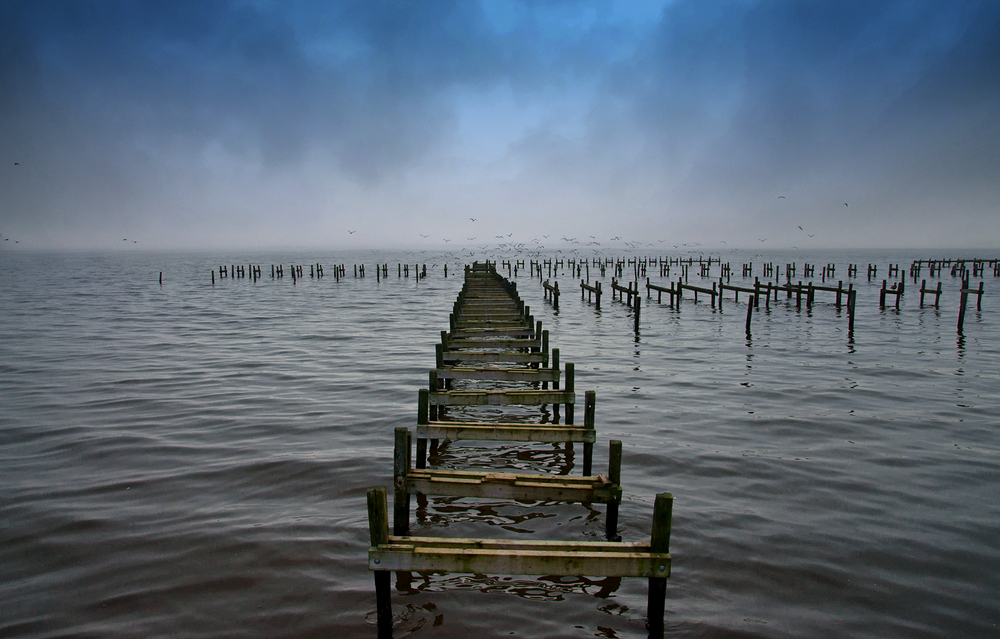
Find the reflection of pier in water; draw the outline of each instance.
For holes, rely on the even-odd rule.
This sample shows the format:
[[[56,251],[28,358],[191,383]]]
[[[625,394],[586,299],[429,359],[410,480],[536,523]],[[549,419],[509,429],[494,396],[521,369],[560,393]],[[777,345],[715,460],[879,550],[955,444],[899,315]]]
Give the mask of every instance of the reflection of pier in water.
[[[588,595],[600,598],[607,598],[616,592],[621,586],[622,577],[606,577],[594,578],[578,576],[541,576],[535,579],[519,579],[509,576],[497,576],[477,574],[448,574],[423,571],[417,572],[397,571],[395,586],[398,593],[411,595],[423,592],[442,592],[452,590],[474,590],[486,593],[499,593],[512,594],[525,599],[556,601],[563,601],[566,595]]]

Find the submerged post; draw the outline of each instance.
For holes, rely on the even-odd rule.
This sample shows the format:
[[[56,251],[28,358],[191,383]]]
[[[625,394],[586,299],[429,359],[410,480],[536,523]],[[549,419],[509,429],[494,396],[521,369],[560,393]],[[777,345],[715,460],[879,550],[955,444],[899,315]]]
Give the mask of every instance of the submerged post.
[[[634,306],[634,332],[638,334],[639,332],[640,317],[641,305],[641,298],[638,294],[638,287],[637,287]]]
[[[367,490],[367,497],[371,546],[375,548],[388,542],[388,519],[386,489],[380,486]],[[379,638],[391,638],[392,630],[391,589],[391,572],[386,570],[374,570],[374,576],[376,593],[377,627]]]
[[[394,493],[393,534],[399,536],[407,535],[409,531],[409,495],[407,483],[410,467],[411,431],[405,426],[395,428],[394,457],[394,471],[393,475]]]
[[[595,430],[595,415],[596,395],[596,391],[585,391],[585,405],[584,428],[589,431]],[[591,441],[583,444],[584,453],[583,468],[583,475],[590,476],[592,472],[593,449],[594,445]]]
[[[747,311],[745,323],[745,332],[747,337],[750,337],[751,333],[751,324],[753,309],[756,303],[757,295],[751,295],[750,299],[748,299],[747,307]]]
[[[611,483],[620,487],[621,479],[622,443],[619,439],[610,441],[609,456],[609,466],[608,475]],[[606,517],[606,538],[610,541],[621,541],[621,537],[617,532],[618,517],[621,498],[620,492],[618,497],[608,502]]]
[[[673,496],[669,493],[658,493],[655,498],[651,537],[651,553],[669,553],[669,546],[671,527]],[[661,569],[667,572],[667,577],[649,577],[647,612],[647,626],[650,637],[662,637],[663,633],[666,589],[669,567],[663,564]]]
[[[854,327],[856,295],[857,291],[858,290],[852,289],[853,284],[849,285],[847,306],[848,308],[849,334],[853,334]]]
[[[960,301],[960,308],[958,318],[958,324],[957,329],[959,334],[963,333],[964,323],[968,294],[968,278],[966,277],[963,282],[962,285]]]

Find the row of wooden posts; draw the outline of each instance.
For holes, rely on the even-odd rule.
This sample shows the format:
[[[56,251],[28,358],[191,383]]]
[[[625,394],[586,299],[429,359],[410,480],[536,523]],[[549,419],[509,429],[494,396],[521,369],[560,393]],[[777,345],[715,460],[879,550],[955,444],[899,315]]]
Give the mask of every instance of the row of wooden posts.
[[[636,258],[632,259],[614,258],[588,260],[556,259],[528,262],[531,276],[537,275],[540,282],[546,275],[550,280],[557,276],[560,268],[568,269],[571,276],[590,281],[590,267],[593,263],[600,271],[600,277],[606,277],[606,268],[612,267],[614,278],[623,279],[626,268],[630,265],[635,281],[647,276],[647,267],[658,266],[660,277],[671,277],[671,266],[677,267],[683,280],[688,282],[693,266],[698,265],[697,274],[704,278],[710,278],[713,264],[719,265],[720,277],[730,283],[733,270],[730,263],[722,263],[716,259],[683,260]],[[908,270],[915,283],[921,272],[923,264],[927,263],[931,276],[941,275],[942,265],[951,264],[951,276],[962,278],[970,271],[966,265],[970,263],[972,276],[983,276],[987,266],[991,266],[994,276],[1000,276],[1000,260],[946,260],[914,261]],[[762,276],[781,280],[782,265],[768,262],[762,265]],[[836,264],[830,263],[821,267],[819,279],[824,283],[836,275]],[[501,265],[508,269],[508,275],[517,276],[518,268],[525,266],[523,261],[510,262],[505,260]],[[784,264],[784,275],[789,280],[797,275],[798,265],[793,262]],[[816,277],[816,265],[807,262],[802,265],[803,277]],[[867,278],[869,282],[878,275],[879,266],[870,262],[867,266]],[[900,265],[891,263],[887,267],[888,277],[901,277]],[[754,276],[754,263],[742,264],[742,274],[744,278]],[[847,266],[847,278],[857,278],[859,265],[852,263]]]
[[[759,308],[761,299],[765,300],[765,307],[769,308],[772,297],[777,303],[780,292],[784,292],[789,300],[794,294],[797,308],[801,308],[803,297],[808,308],[812,306],[817,292],[831,292],[835,294],[835,305],[839,310],[845,302],[847,306],[849,332],[853,332],[857,291],[850,282],[846,288],[841,280],[835,287],[802,282],[794,283],[789,280],[783,285],[773,282],[762,282],[756,277],[752,287],[727,284],[722,277],[709,288],[687,284],[682,278],[670,283],[669,287],[653,284],[647,276],[645,286],[647,299],[651,298],[652,292],[657,292],[657,303],[662,303],[663,294],[668,294],[668,302],[671,308],[680,303],[685,291],[691,291],[694,302],[698,302],[698,294],[707,295],[713,308],[718,304],[721,309],[725,291],[734,291],[734,301],[738,302],[740,291],[750,295],[746,325],[749,335],[751,322],[751,308]],[[641,303],[639,282],[628,282],[625,286],[612,278],[612,300],[619,299],[633,309],[635,330],[638,331]],[[976,295],[977,311],[981,310],[981,303],[985,285],[980,280],[978,288],[970,288],[967,270],[960,291],[960,304],[958,331],[963,332],[965,312],[969,295]],[[905,282],[901,280],[891,285],[884,279],[879,294],[879,306],[885,308],[887,297],[894,296],[897,310],[905,290]],[[597,281],[593,284],[580,279],[581,300],[594,301],[596,308],[600,310],[602,291],[601,283]],[[920,288],[920,307],[924,306],[926,296],[933,295],[935,308],[939,307],[942,285],[939,281],[936,288],[928,288],[926,280],[922,280]],[[545,281],[546,298],[553,300],[554,306],[558,309],[558,282],[551,284]]]
[[[519,269],[529,268],[530,276],[554,278],[558,276],[560,268],[568,269],[572,276],[590,281],[590,267],[594,266],[604,279],[610,267],[614,278],[624,279],[626,269],[630,269],[636,281],[647,276],[647,267],[658,267],[660,277],[671,277],[671,266],[676,266],[685,282],[689,279],[691,269],[697,265],[701,278],[710,278],[713,264],[719,266],[720,277],[730,283],[733,270],[730,263],[722,263],[719,258],[706,258],[637,257],[633,258],[558,258],[539,260],[502,260],[499,268],[506,269],[509,277],[517,277]],[[952,277],[965,279],[970,272],[973,277],[985,276],[986,268],[991,268],[995,277],[1000,277],[1000,259],[940,259],[914,260],[908,268],[915,284],[926,265],[931,277],[941,276],[943,267],[950,267]],[[262,276],[260,265],[220,265],[218,272],[220,278],[249,278],[255,281]],[[780,280],[782,271],[781,265],[768,261],[762,265],[762,276]],[[820,273],[821,283],[835,276],[837,266],[831,263],[822,267]],[[378,280],[389,277],[388,262],[373,266]],[[785,263],[784,272],[787,280],[797,275],[797,263]],[[309,265],[310,277],[323,277],[324,267],[317,263]],[[290,265],[290,273],[293,280],[304,277],[303,265]],[[427,265],[414,264],[413,272],[418,280],[427,276]],[[410,277],[410,264],[398,263],[397,276],[401,278]],[[803,264],[803,277],[815,277],[816,265],[807,262]],[[334,265],[334,275],[338,280],[347,276],[346,264]],[[887,268],[889,278],[901,276],[900,265],[890,263]],[[284,277],[284,266],[271,264],[272,279]],[[366,265],[354,264],[353,269],[354,278],[365,278]],[[868,263],[867,278],[869,282],[878,275],[879,265]],[[754,263],[742,264],[743,278],[754,276]],[[857,278],[858,264],[849,264],[847,270],[848,278]],[[444,263],[443,276],[448,277],[448,265]],[[214,269],[211,275],[213,285],[216,278]]]
[[[392,531],[390,535],[386,488],[378,487],[368,490],[370,535],[369,568],[374,571],[379,637],[392,636],[391,573],[397,571],[397,584],[406,582],[411,571],[528,575],[625,577],[648,577],[648,625],[651,636],[662,636],[666,585],[671,566],[669,543],[673,497],[668,493],[656,494],[650,541],[623,542],[618,534],[618,513],[621,500],[622,442],[610,441],[607,473],[592,474],[593,452],[596,441],[595,392],[585,392],[583,424],[576,421],[575,367],[569,362],[561,372],[558,348],[549,352],[549,337],[517,294],[516,285],[496,273],[495,263],[466,266],[465,281],[435,352],[435,367],[430,370],[428,388],[419,389],[416,428],[398,427],[394,439]],[[515,500],[559,501],[606,504],[605,542],[410,536],[410,498],[415,494],[419,500],[431,495]],[[455,470],[433,467],[442,443],[461,440],[556,443],[565,445],[568,463],[574,445],[583,445],[583,474],[511,473],[475,469]],[[553,406],[554,418],[534,423],[494,417],[495,406]],[[453,419],[452,411],[474,411],[477,406],[491,406],[491,420]],[[512,387],[495,391],[497,380]],[[565,415],[560,422],[560,405]]]
[[[246,265],[220,265],[218,271],[220,280],[229,277],[236,279],[247,278],[255,281],[261,277],[261,266],[252,264]],[[293,282],[304,277],[304,265],[289,265],[289,271]],[[322,278],[324,274],[324,268],[322,264],[309,264],[309,278]],[[388,263],[374,265],[377,280],[388,278],[389,268]],[[417,280],[427,277],[427,265],[414,264],[413,273]],[[271,264],[271,279],[279,279],[284,277],[284,265]],[[334,275],[337,281],[346,278],[346,265],[342,264],[332,266]],[[366,266],[362,264],[355,264],[353,268],[354,278],[364,278],[366,274]],[[410,265],[399,263],[398,268],[398,278],[406,278],[410,277]],[[212,284],[216,283],[216,274],[214,269],[211,273]],[[448,277],[448,265],[444,264],[444,277]]]

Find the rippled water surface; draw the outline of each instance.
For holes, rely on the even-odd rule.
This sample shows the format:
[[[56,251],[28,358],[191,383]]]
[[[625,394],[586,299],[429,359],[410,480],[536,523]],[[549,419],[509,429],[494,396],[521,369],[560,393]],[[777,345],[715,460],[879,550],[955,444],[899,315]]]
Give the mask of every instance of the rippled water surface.
[[[375,281],[372,253],[192,254],[4,254],[0,263],[0,636],[273,637],[374,636],[374,585],[367,566],[366,488],[390,483],[393,427],[415,425],[416,400],[462,281],[455,255],[444,278],[441,254],[428,259],[427,279],[397,278],[397,263],[414,255],[378,254],[390,267],[388,279]],[[996,498],[1000,469],[999,281],[987,270],[982,311],[969,310],[963,336],[956,333],[959,282],[944,271],[941,308],[920,307],[912,278],[899,310],[879,308],[877,285],[864,277],[866,263],[908,265],[912,258],[963,256],[925,251],[773,255],[773,262],[834,263],[845,282],[848,262],[861,264],[855,332],[848,335],[846,313],[822,292],[811,309],[785,298],[753,314],[751,337],[745,336],[746,299],[727,299],[721,309],[687,298],[678,309],[644,299],[638,336],[630,309],[606,296],[600,311],[578,298],[575,278],[559,273],[564,294],[558,312],[544,299],[539,281],[519,272],[518,291],[577,373],[577,389],[597,391],[597,470],[606,464],[608,439],[624,442],[621,533],[628,542],[648,538],[654,494],[668,490],[675,498],[666,620],[667,634],[685,637],[887,637],[996,636],[1000,622],[1000,502]],[[417,574],[392,583],[397,637],[644,637],[646,583],[637,579]],[[527,504],[434,498],[416,512],[413,534],[593,540],[603,535],[603,507],[555,503]],[[553,445],[487,445],[470,442],[444,446],[436,463],[579,473],[575,458]],[[234,262],[262,264],[264,278],[210,281],[211,269]],[[292,284],[289,263],[305,264],[305,277]],[[325,264],[325,278],[309,278],[308,263]],[[368,262],[368,278],[353,278],[352,265]],[[272,280],[270,264],[285,263],[286,277]],[[333,263],[347,264],[347,278],[335,280]]]

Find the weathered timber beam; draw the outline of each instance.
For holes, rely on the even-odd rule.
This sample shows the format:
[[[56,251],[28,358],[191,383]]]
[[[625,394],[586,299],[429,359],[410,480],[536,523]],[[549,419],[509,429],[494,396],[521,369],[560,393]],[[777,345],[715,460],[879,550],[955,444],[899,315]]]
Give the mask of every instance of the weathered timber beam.
[[[424,425],[417,425],[416,436],[422,439],[446,439],[454,441],[500,441],[550,443],[565,443],[569,442],[591,444],[596,443],[596,431],[582,426],[541,425],[533,424],[513,424],[482,422],[434,422]]]
[[[479,362],[483,363],[490,362],[535,363],[544,364],[548,362],[548,353],[538,352],[531,353],[492,351],[443,351],[442,357],[443,362]]]
[[[533,405],[556,404],[570,404],[575,403],[575,392],[567,390],[517,390],[483,391],[459,390],[461,391],[445,391],[431,392],[429,398],[431,406],[469,406],[492,405]]]
[[[495,337],[529,338],[534,336],[536,333],[534,329],[524,327],[520,328],[506,329],[493,328],[467,329],[452,331],[449,335],[449,339],[464,339],[490,336]]]
[[[474,367],[443,367],[437,369],[439,379],[474,379],[506,381],[547,382],[558,383],[560,378],[560,372],[558,368],[541,368],[537,369],[523,368],[496,368]]]
[[[434,539],[400,538],[390,537],[389,543],[369,550],[369,567],[373,570],[439,571],[490,574],[527,575],[642,577],[666,578],[670,576],[671,560],[669,553],[652,553],[648,551],[649,544],[623,544],[619,542],[604,542],[601,547],[582,551],[580,542],[571,542],[538,550],[518,548],[517,540],[512,540],[507,544],[490,548],[479,547],[480,540],[475,540],[467,547],[443,547],[434,543]]]
[[[482,337],[470,338],[459,338],[449,337],[447,344],[448,349],[466,349],[489,348],[517,349],[532,348],[541,348],[542,344],[541,337],[534,339],[502,337],[488,338]]]
[[[453,472],[437,470],[411,470],[407,478],[408,492],[429,495],[499,499],[547,501],[563,501],[579,503],[603,503],[616,502],[620,498],[621,488],[607,481],[593,477],[477,472]]]

